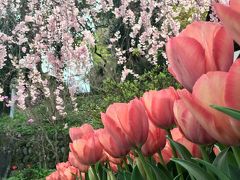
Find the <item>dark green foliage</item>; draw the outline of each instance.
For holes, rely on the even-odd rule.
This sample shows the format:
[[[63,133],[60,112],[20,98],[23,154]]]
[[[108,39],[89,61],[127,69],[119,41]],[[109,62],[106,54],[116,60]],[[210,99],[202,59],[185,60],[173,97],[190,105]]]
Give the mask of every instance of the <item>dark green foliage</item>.
[[[67,115],[64,119],[58,119],[54,121],[49,120],[49,102],[43,102],[34,107],[31,108],[31,113],[33,116],[29,117],[17,114],[14,119],[10,119],[7,117],[2,118],[0,125],[2,132],[11,142],[9,145],[11,149],[12,158],[11,165],[16,165],[20,170],[33,165],[43,169],[47,168],[51,169],[55,168],[55,164],[58,162],[66,161],[69,150],[68,143],[69,145],[70,139],[68,133],[70,127],[76,126],[80,126],[84,123],[89,123],[96,128],[102,127],[100,116],[100,112],[105,112],[109,105],[115,102],[127,102],[135,97],[141,97],[145,91],[166,88],[171,85],[175,87],[179,87],[179,85],[165,69],[161,72],[160,68],[156,67],[151,71],[145,73],[137,79],[132,81],[128,80],[121,83],[109,79],[104,81],[98,89],[93,89],[93,92],[85,94],[79,94],[77,100],[79,112],[73,112],[70,102],[65,99],[65,104]],[[34,177],[34,170],[27,170],[23,172],[29,172],[29,177]],[[26,121],[30,118],[36,120],[30,124]],[[8,142],[3,142],[6,147]]]
[[[50,174],[53,170],[38,168],[26,168],[26,169],[19,171],[13,171],[11,174],[12,177],[8,178],[8,180],[26,180],[33,179],[44,180],[46,176]]]

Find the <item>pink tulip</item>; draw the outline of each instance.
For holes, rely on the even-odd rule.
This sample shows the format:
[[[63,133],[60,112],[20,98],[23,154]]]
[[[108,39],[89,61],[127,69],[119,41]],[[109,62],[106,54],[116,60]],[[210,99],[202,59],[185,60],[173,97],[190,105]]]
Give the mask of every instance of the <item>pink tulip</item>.
[[[232,108],[240,110],[240,95],[239,97],[240,87],[239,85],[240,81],[240,58],[236,60],[236,61],[231,68],[229,73],[228,74],[226,78],[225,93],[225,100],[226,106]]]
[[[110,155],[106,152],[105,153],[106,155],[108,160],[110,161],[108,162],[111,162],[115,164],[122,164],[123,160],[122,158],[115,158]]]
[[[239,84],[240,61],[238,59],[232,66],[228,73],[224,72],[210,72],[202,76],[199,79],[194,86],[192,94],[191,94],[186,90],[179,91],[179,94],[184,103],[184,104],[195,117],[198,122],[208,133],[211,136],[219,142],[224,144],[231,145],[240,145],[240,122],[233,119],[229,116],[210,107],[211,104],[222,106],[227,106],[235,108],[240,109],[239,93],[240,88]]]
[[[110,162],[109,163],[110,167],[113,172],[117,173],[118,171],[118,165],[114,163]]]
[[[186,139],[182,133],[180,132],[179,128],[175,128],[171,130],[172,137],[174,141],[179,143],[186,147],[190,153],[191,153],[193,157],[197,157],[199,158],[201,157],[201,153],[198,147],[198,145],[193,143]],[[167,164],[173,156],[172,149],[169,141],[167,140],[165,147],[162,149],[161,153],[164,163]],[[163,163],[160,160],[159,154],[157,153],[156,152],[153,156],[154,160],[159,163]]]
[[[106,113],[116,124],[116,127],[121,127],[122,131],[126,134],[127,138],[132,145],[135,146],[139,147],[143,144],[144,144],[147,139],[149,126],[148,121],[148,117],[145,111],[145,109],[143,105],[139,99],[135,98],[136,99],[132,100],[128,103],[117,103],[110,105]],[[109,130],[111,128],[108,128],[108,132]]]
[[[84,135],[81,139],[74,140],[72,144],[70,144],[70,148],[73,153],[76,154],[79,159],[80,162],[85,165],[92,165],[100,161],[103,156],[103,150],[98,138],[95,132],[91,133],[89,133]]]
[[[58,163],[56,166],[57,171],[52,173],[52,174],[47,177],[46,176],[46,180],[63,180],[61,179],[68,180],[75,180],[77,176],[78,178],[80,174],[78,170],[78,169],[72,166],[71,166],[69,162],[61,162],[63,163]]]
[[[79,139],[85,134],[90,133],[88,132],[93,132],[94,130],[91,125],[87,124],[83,124],[81,127],[74,127],[69,129],[69,134],[72,141]]]
[[[180,128],[175,128],[171,130],[171,132],[173,140],[181,144],[187,148],[190,153],[191,153],[193,157],[199,157],[199,158],[201,157],[201,153],[197,144],[195,144],[186,139],[179,129]]]
[[[174,124],[174,120],[173,105],[175,100],[178,99],[178,96],[175,89],[172,87],[167,88],[169,89],[165,89],[158,91],[151,91],[145,92],[141,100],[142,100],[143,103],[146,109],[148,115],[150,119],[153,123],[155,125],[158,127],[166,129],[171,128]]]
[[[164,163],[167,164],[173,156],[171,147],[168,141],[167,140],[166,146],[162,149],[161,153]],[[158,153],[155,153],[153,156],[154,160],[158,163],[162,163],[161,161]]]
[[[166,143],[166,131],[155,126],[149,120],[149,131],[147,140],[144,145],[143,145],[141,149],[144,156],[150,156],[157,152],[162,150],[164,147]]]
[[[60,180],[59,174],[58,171],[56,171],[50,174],[50,175],[46,177],[46,180]]]
[[[113,157],[118,158],[126,155],[130,150],[130,145],[128,141],[126,136],[122,130],[120,126],[119,128],[116,123],[107,115],[103,113],[101,115],[102,121],[104,125],[104,129],[99,129],[97,132],[99,140],[101,144],[105,151]]]
[[[79,169],[81,173],[82,172],[87,172],[89,168],[89,166],[87,165],[82,164],[79,160],[77,156],[72,152],[69,152],[68,160],[71,165]]]
[[[222,4],[215,3],[214,6],[215,9],[217,14],[227,31],[240,46],[240,20],[239,22],[240,16],[240,1],[238,0],[230,0],[230,6],[226,6]]]
[[[198,122],[196,119],[196,117],[187,109],[182,100],[176,100],[174,104],[174,111],[176,122],[181,131],[187,139],[194,143],[199,144],[211,144],[215,142],[215,141],[207,132]]]
[[[207,22],[194,22],[186,27],[177,37],[171,38],[168,42],[166,47],[167,55],[169,62],[169,70],[172,75],[187,89],[191,91],[193,86],[196,81],[201,75],[206,73],[210,71],[228,71],[230,67],[233,62],[233,50],[234,52],[233,42],[229,35],[224,30],[223,26],[217,23]]]

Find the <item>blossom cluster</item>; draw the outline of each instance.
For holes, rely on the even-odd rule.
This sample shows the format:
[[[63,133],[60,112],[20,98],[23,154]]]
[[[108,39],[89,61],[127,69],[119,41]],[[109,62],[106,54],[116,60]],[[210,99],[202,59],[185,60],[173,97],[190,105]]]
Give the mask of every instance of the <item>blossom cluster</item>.
[[[84,12],[79,11],[77,1],[70,0],[64,1],[45,1],[41,3],[35,0],[21,1],[22,0],[14,1],[0,1],[1,17],[1,21],[4,22],[0,30],[0,69],[17,75],[17,80],[16,87],[17,95],[15,98],[20,108],[25,109],[26,107],[25,101],[27,96],[31,98],[31,103],[34,104],[41,95],[48,97],[52,94],[53,96],[54,91],[51,91],[51,84],[49,76],[54,76],[55,80],[59,82],[63,82],[63,75],[64,69],[71,69],[78,74],[85,66],[89,66],[90,61],[89,54],[89,47],[94,45],[95,41],[92,32],[88,29],[89,25]],[[59,100],[59,96],[56,96],[56,109],[60,115],[64,115],[62,104]],[[42,68],[43,61],[46,61],[48,65],[47,71],[48,75],[45,74],[46,70]],[[4,86],[4,77],[1,82]],[[9,62],[6,68],[7,60]],[[62,87],[57,87],[58,89]]]
[[[201,2],[192,0],[176,1],[170,1],[166,0],[162,1],[157,1],[153,0],[151,1],[143,0],[137,1],[131,0],[129,1],[121,1],[121,4],[118,6],[111,7],[114,14],[117,19],[121,19],[122,25],[120,26],[124,26],[129,33],[124,37],[121,36],[120,31],[117,31],[111,39],[109,47],[114,49],[118,60],[118,64],[124,64],[124,68],[122,72],[122,76],[121,81],[126,80],[125,79],[128,74],[133,74],[137,78],[137,73],[132,70],[131,67],[128,67],[129,62],[133,57],[133,51],[138,51],[141,57],[143,57],[150,63],[154,65],[157,64],[159,54],[162,53],[163,57],[166,57],[165,53],[163,50],[167,39],[172,36],[178,34],[181,29],[181,23],[178,18],[180,14],[184,12],[188,12],[194,8],[192,15],[187,19],[189,23],[195,20],[200,20],[202,15],[209,10],[209,8],[211,5],[211,1],[207,0]],[[126,38],[126,40],[122,42],[122,38]]]
[[[111,0],[91,1],[77,1],[71,0],[61,1],[45,1],[29,0],[25,1],[19,0],[4,0],[0,2],[0,12],[1,22],[4,22],[0,30],[0,71],[4,68],[17,75],[17,85],[18,95],[16,98],[20,107],[25,108],[23,101],[27,96],[31,97],[31,103],[36,102],[37,97],[42,94],[47,97],[55,91],[50,91],[51,82],[49,76],[54,76],[56,81],[63,82],[63,77],[64,69],[70,69],[76,73],[80,72],[91,64],[90,59],[90,47],[95,45],[94,29],[101,23],[101,18],[109,14],[121,22],[121,25],[130,30],[126,34],[122,34],[118,29],[110,38],[109,45],[114,51],[119,63],[123,65],[122,75],[121,79],[123,82],[130,73],[137,78],[138,74],[127,65],[131,58],[134,51],[138,52],[152,64],[156,64],[158,55],[161,49],[163,49],[168,37],[178,34],[180,29],[180,22],[177,18],[181,12],[187,12],[191,10],[192,12],[189,22],[197,19],[210,8],[210,0],[199,1],[189,0],[180,1],[174,0],[171,1],[167,0],[162,1],[132,0],[115,2]],[[47,69],[48,77],[42,67],[44,61],[49,65]],[[63,114],[60,110],[65,108],[58,108],[60,115]],[[127,42],[120,43],[123,39],[127,39]],[[8,60],[8,67],[4,66]],[[75,96],[71,93],[71,100]],[[76,108],[76,103],[73,103]]]

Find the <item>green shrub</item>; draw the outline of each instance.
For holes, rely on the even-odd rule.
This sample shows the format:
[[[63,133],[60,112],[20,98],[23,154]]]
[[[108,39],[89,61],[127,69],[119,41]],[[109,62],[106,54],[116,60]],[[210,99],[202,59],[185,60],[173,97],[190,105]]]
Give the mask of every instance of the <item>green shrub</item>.
[[[18,171],[12,171],[12,172],[9,178],[7,179],[10,180],[31,180],[29,179],[40,180],[40,179],[44,180],[46,176],[50,174],[50,173],[54,171],[53,170],[38,168],[26,168],[26,169]]]
[[[111,79],[106,79],[102,84],[102,86],[90,93],[84,94],[80,94],[77,98],[79,112],[73,112],[71,106],[67,104],[65,105],[67,113],[66,119],[60,119],[53,122],[48,120],[47,115],[47,107],[44,102],[32,108],[32,113],[34,116],[38,116],[32,124],[27,123],[28,118],[35,118],[33,117],[28,117],[20,113],[17,113],[14,119],[10,119],[9,117],[5,116],[1,118],[0,125],[3,134],[7,135],[8,139],[13,142],[9,145],[12,150],[12,161],[11,165],[16,165],[19,170],[23,169],[25,170],[19,172],[14,178],[21,177],[23,179],[28,176],[31,179],[37,179],[44,171],[26,168],[30,165],[43,169],[49,168],[50,169],[55,168],[55,164],[58,162],[66,161],[68,155],[69,149],[68,145],[70,140],[68,132],[70,127],[76,126],[80,126],[84,123],[89,123],[96,128],[102,127],[100,112],[105,112],[109,105],[115,102],[127,102],[136,97],[141,97],[145,91],[152,90],[157,90],[173,86],[176,88],[180,87],[179,85],[167,71],[166,68],[160,69],[160,67],[155,67],[150,71],[145,73],[135,80],[127,80],[124,82],[120,83]],[[6,146],[9,142],[2,142],[1,144]]]

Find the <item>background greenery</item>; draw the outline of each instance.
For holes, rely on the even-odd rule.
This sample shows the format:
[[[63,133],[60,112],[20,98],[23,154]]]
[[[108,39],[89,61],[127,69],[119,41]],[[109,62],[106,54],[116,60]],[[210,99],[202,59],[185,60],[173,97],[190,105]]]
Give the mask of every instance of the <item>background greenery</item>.
[[[69,128],[75,126],[79,126],[84,123],[90,123],[96,128],[101,127],[100,112],[105,112],[106,108],[112,103],[117,102],[127,102],[135,97],[140,97],[146,90],[161,89],[172,85],[177,88],[179,86],[168,72],[164,66],[160,72],[160,67],[158,66],[147,72],[146,72],[137,79],[133,80],[128,80],[122,83],[119,83],[113,79],[107,78],[100,84],[98,88],[92,88],[92,92],[87,94],[79,94],[77,99],[79,112],[73,112],[71,106],[66,104],[67,115],[65,119],[58,120],[54,122],[48,120],[46,115],[48,110],[47,102],[43,102],[35,107],[31,108],[32,114],[35,114],[34,122],[30,124],[27,120],[30,118],[27,113],[16,113],[15,118],[10,120],[8,116],[1,117],[0,125],[1,133],[4,138],[0,138],[0,145],[5,147],[5,154],[8,149],[10,152],[10,167],[17,166],[17,170],[11,172],[10,179],[39,179],[46,176],[48,174],[55,168],[55,163],[67,160],[69,149],[68,145],[70,141],[68,133]]]

